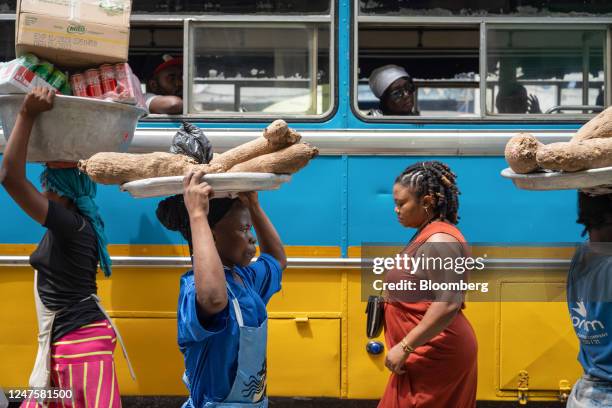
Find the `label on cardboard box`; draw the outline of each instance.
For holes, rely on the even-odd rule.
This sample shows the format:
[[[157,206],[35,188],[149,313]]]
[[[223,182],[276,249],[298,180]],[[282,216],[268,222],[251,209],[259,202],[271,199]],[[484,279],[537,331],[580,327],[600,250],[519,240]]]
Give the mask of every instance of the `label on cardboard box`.
[[[129,29],[90,23],[74,23],[61,18],[46,16],[38,14],[20,13],[18,22],[16,40],[16,48],[18,56],[30,52],[57,65],[69,67],[79,67],[107,63],[122,62],[127,60],[129,43]]]
[[[131,0],[20,0],[17,10],[18,14],[22,12],[56,17],[74,22],[93,23],[123,27],[129,27],[131,10]]]

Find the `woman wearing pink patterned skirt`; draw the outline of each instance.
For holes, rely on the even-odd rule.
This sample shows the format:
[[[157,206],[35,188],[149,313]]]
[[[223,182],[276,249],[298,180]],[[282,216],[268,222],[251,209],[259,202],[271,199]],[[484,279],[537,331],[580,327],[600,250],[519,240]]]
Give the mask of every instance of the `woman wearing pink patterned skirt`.
[[[23,402],[22,408],[57,407],[121,407],[113,357],[117,337],[121,340],[110,319],[100,304],[97,295],[96,277],[98,262],[106,276],[111,276],[110,260],[107,250],[103,224],[95,203],[96,185],[85,175],[72,166],[48,165],[41,177],[44,192],[39,192],[28,180],[25,173],[26,155],[31,131],[38,115],[53,108],[54,93],[47,89],[38,88],[26,97],[5,150],[2,164],[3,186],[25,213],[48,230],[29,260],[34,269],[34,292],[38,323],[38,352],[29,383],[30,388],[61,388],[66,397],[59,400],[31,399]]]

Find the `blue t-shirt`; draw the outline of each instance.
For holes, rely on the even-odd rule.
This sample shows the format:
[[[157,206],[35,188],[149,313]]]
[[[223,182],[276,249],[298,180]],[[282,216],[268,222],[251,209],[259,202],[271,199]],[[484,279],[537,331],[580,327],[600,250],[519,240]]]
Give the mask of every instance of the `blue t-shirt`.
[[[181,279],[177,318],[179,347],[184,356],[186,370],[192,401],[196,408],[200,407],[207,402],[222,402],[230,391],[236,375],[239,341],[239,327],[230,301],[223,311],[204,320],[199,319],[193,271],[188,271]],[[277,260],[268,254],[262,254],[257,260],[246,267],[235,267],[234,270],[244,282],[244,286],[234,280],[231,271],[226,268],[226,279],[234,295],[238,298],[245,326],[259,327],[267,318],[266,305],[274,293],[280,291],[281,287],[282,270]],[[228,291],[228,300],[231,299]]]
[[[612,341],[610,337],[612,333],[612,256],[610,250],[602,247],[598,249],[597,244],[587,244],[578,248],[574,256],[568,277],[567,287],[568,305],[572,324],[581,344],[578,358],[586,374],[594,376],[612,382]]]

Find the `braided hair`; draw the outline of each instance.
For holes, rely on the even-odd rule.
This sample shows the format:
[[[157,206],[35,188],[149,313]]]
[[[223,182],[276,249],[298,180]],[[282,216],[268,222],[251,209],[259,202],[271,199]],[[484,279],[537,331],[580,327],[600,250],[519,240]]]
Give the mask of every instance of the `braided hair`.
[[[608,194],[592,196],[580,191],[578,194],[578,216],[577,223],[584,225],[583,236],[590,230],[612,224],[612,194]]]
[[[447,221],[453,224],[457,224],[459,219],[458,214],[459,201],[458,196],[460,193],[456,184],[456,176],[447,165],[439,161],[428,161],[424,162],[418,162],[408,167],[396,178],[395,183],[413,190],[419,198],[430,194],[434,199],[434,206],[433,211],[435,216],[440,219]]]

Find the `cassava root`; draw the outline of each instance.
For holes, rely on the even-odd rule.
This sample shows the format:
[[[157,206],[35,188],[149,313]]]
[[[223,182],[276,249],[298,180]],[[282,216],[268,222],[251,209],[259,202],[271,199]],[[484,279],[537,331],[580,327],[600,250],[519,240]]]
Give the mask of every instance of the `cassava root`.
[[[214,157],[210,164],[211,168],[218,172],[225,172],[237,164],[248,161],[259,156],[265,155],[282,149],[298,142],[301,138],[300,134],[289,128],[287,124],[284,120],[276,120],[269,125],[264,131],[262,136],[258,138],[229,150],[219,155]]]
[[[511,168],[515,173],[524,174],[532,172],[538,169],[539,166],[536,160],[536,154],[538,150],[543,144],[538,141],[533,135],[526,133],[520,133],[510,139],[505,148],[505,158]]]
[[[78,164],[79,170],[89,176],[94,182],[102,184],[122,184],[126,182],[153,177],[166,176],[176,176],[183,175],[198,163],[193,159],[184,155],[161,152],[157,152],[146,154],[134,154],[124,153],[102,152],[94,155],[90,158],[86,160],[80,160]]]
[[[286,148],[272,153],[266,154],[242,163],[238,164],[231,168],[228,172],[260,172],[280,174],[291,174],[295,173],[307,165],[310,160],[318,154],[318,149],[306,143],[297,143]]]
[[[597,139],[589,139],[577,142],[569,142],[551,143],[540,148],[537,152],[536,159],[539,166],[546,169],[571,172],[612,166],[612,138],[599,138]]]

